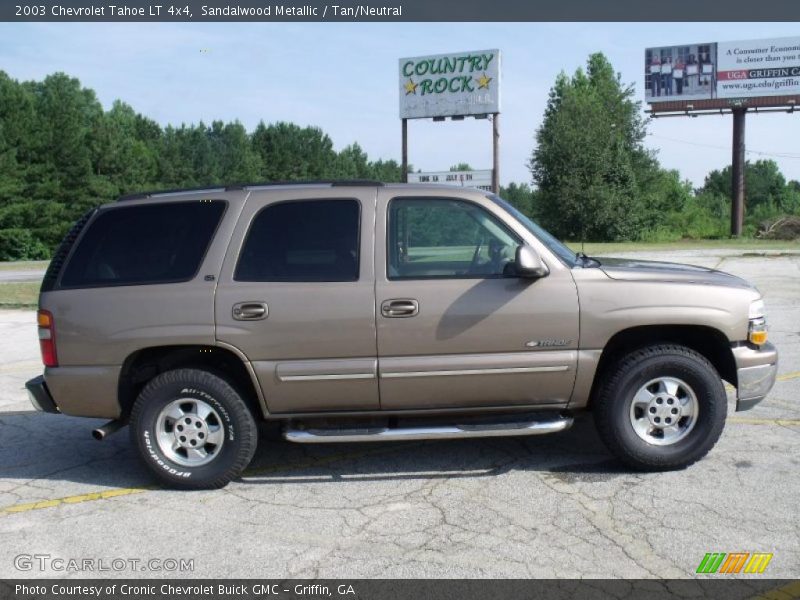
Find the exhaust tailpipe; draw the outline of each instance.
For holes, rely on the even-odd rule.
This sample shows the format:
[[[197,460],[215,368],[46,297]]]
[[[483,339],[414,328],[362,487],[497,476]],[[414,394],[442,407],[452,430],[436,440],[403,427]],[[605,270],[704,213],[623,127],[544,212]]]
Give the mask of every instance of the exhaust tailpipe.
[[[110,421],[104,425],[92,431],[92,436],[99,441],[103,441],[107,437],[119,430],[127,424],[125,421],[115,419]]]

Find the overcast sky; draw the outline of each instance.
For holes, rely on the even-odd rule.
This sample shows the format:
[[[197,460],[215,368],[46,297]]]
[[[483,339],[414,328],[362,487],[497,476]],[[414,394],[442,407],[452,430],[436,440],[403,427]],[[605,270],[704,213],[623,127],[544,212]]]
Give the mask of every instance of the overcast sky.
[[[636,86],[637,100],[642,96],[644,47],[713,41],[736,40],[800,35],[800,25],[791,23],[715,24],[648,23],[632,24],[575,23],[527,23],[345,24],[323,23],[293,24],[123,24],[1,23],[0,28],[0,68],[18,80],[40,79],[59,70],[79,78],[84,86],[94,89],[105,108],[119,98],[163,125],[239,119],[250,131],[261,120],[271,122],[281,120],[320,127],[331,136],[337,150],[357,140],[371,157],[400,160],[400,122],[398,117],[397,58],[408,56],[499,47],[503,54],[501,138],[501,182],[531,181],[526,165],[550,90],[558,71],[574,72],[593,51],[604,51],[624,81]],[[698,186],[708,171],[730,163],[731,116],[659,119],[651,124],[646,144],[656,150],[663,166],[676,169]],[[475,168],[491,168],[491,124],[467,119],[463,122],[411,121],[409,161],[422,170],[443,170],[459,162],[468,162]],[[774,157],[787,177],[800,180],[800,112],[752,115],[747,119],[747,145],[749,158]]]

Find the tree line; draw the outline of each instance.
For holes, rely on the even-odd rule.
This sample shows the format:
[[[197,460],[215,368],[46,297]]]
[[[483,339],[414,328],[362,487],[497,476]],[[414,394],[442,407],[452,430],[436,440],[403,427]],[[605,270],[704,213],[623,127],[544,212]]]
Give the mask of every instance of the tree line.
[[[146,190],[207,186],[240,182],[316,179],[372,179],[395,183],[402,180],[402,168],[395,160],[371,160],[356,142],[337,152],[330,137],[317,127],[302,127],[289,122],[259,123],[251,133],[237,121],[162,126],[119,100],[105,111],[93,91],[61,72],[39,81],[18,82],[0,70],[0,260],[48,258],[73,221],[90,208],[127,193]],[[571,76],[561,73],[552,88],[530,159],[531,185],[512,183],[500,193],[559,237],[568,240],[605,241],[727,237],[730,208],[730,167],[709,173],[702,188],[695,189],[676,172],[662,169],[653,153],[643,146],[647,125],[632,86],[623,84],[606,58],[600,53],[591,55],[586,64]],[[786,181],[774,161],[761,160],[747,164],[746,235],[754,235],[762,222],[783,215],[800,214],[800,182]],[[458,164],[453,169],[462,170],[468,165]]]
[[[250,182],[315,179],[373,179],[390,182],[401,181],[402,167],[393,160],[371,160],[356,142],[337,152],[330,137],[317,127],[302,127],[292,123],[261,123],[250,133],[237,121],[162,127],[119,100],[105,111],[92,90],[82,87],[79,81],[62,73],[52,74],[40,82],[17,82],[0,70],[0,260],[48,258],[70,226],[84,211],[124,194],[140,191]]]

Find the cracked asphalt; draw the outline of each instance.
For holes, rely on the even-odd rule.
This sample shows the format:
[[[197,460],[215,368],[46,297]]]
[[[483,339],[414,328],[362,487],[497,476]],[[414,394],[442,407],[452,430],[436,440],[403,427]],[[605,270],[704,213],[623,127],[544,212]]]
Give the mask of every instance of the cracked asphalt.
[[[180,492],[158,489],[135,455],[125,430],[98,444],[89,433],[100,421],[33,413],[24,392],[23,382],[41,371],[32,311],[0,311],[0,540],[0,577],[79,576],[159,577],[168,576],[293,578],[297,577],[478,578],[576,577],[691,577],[706,552],[773,552],[766,575],[775,578],[800,577],[800,254],[742,255],[741,251],[707,250],[629,255],[713,266],[756,282],[766,298],[771,337],[781,352],[779,380],[768,399],[751,411],[733,414],[732,395],[727,426],[719,443],[705,459],[684,471],[656,474],[627,473],[601,445],[590,418],[581,418],[569,432],[550,436],[463,441],[303,446],[283,442],[266,426],[256,458],[244,477],[220,491]],[[100,573],[15,568],[15,557],[22,554],[68,559],[194,559],[194,571],[164,573],[131,568]]]

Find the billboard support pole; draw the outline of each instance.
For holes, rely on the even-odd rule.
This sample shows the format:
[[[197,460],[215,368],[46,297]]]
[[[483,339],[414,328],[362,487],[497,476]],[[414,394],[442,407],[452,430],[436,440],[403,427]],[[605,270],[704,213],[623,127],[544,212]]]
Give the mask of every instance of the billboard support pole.
[[[402,120],[402,168],[401,183],[408,183],[408,119],[404,118]]]
[[[732,193],[731,216],[731,237],[741,236],[743,225],[745,194],[745,120],[747,109],[743,107],[737,107],[732,110],[733,116],[733,139],[732,162]]]
[[[493,130],[493,160],[492,183],[492,190],[494,194],[500,194],[499,175],[499,113],[494,113],[492,118]]]

